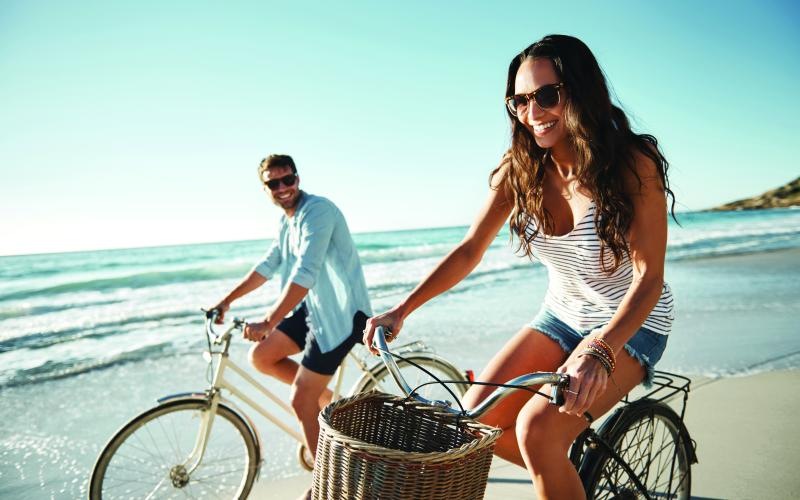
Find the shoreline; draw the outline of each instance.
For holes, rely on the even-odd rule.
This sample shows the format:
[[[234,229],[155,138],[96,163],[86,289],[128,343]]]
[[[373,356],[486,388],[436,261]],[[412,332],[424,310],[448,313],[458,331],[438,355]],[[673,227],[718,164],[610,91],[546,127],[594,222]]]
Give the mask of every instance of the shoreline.
[[[753,375],[712,378],[694,377],[684,420],[695,443],[699,462],[692,467],[692,497],[707,499],[739,498],[778,499],[788,498],[800,488],[800,477],[795,470],[795,465],[800,462],[800,435],[793,430],[800,407],[800,392],[796,389],[800,381],[800,369],[766,372]],[[527,471],[495,457],[491,468],[485,496],[489,500],[536,498]],[[264,478],[257,482],[251,494],[251,498],[276,499],[296,498],[311,485],[312,477],[311,472],[302,475],[271,481]]]

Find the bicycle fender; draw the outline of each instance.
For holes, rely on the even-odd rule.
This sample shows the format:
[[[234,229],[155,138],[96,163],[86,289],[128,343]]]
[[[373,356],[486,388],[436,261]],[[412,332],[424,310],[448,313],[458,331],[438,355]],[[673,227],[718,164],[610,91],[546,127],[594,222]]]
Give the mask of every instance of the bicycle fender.
[[[187,392],[183,393],[177,393],[165,396],[157,399],[157,403],[160,405],[169,402],[180,399],[204,400],[208,400],[207,394],[202,392]]]

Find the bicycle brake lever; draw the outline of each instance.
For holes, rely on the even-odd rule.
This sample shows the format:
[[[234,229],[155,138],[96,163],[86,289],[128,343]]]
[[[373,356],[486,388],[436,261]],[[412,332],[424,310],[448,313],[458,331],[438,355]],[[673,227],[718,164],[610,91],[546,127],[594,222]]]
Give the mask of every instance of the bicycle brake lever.
[[[563,393],[563,389],[557,384],[552,386],[551,391],[550,400],[550,404],[558,406],[563,406],[565,403],[565,398]]]
[[[550,403],[559,407],[565,405],[565,397],[563,391],[569,387],[569,376],[564,374],[560,382],[551,386]]]

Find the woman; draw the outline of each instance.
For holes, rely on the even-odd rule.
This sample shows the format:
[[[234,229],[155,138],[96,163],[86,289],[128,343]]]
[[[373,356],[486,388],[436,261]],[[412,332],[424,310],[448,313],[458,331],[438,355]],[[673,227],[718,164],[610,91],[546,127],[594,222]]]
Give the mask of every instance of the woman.
[[[370,347],[375,327],[384,325],[396,340],[406,317],[423,303],[453,287],[473,270],[507,219],[523,253],[542,262],[548,268],[549,284],[544,304],[536,317],[495,354],[478,380],[500,383],[526,373],[545,370],[566,373],[572,378],[564,406],[557,408],[520,390],[481,419],[505,430],[495,449],[498,455],[527,468],[539,495],[544,498],[581,498],[585,497],[578,475],[566,456],[571,443],[588,424],[583,414],[603,415],[637,384],[649,380],[655,363],[661,357],[672,322],[672,296],[663,278],[667,233],[668,164],[652,136],[634,134],[623,111],[612,104],[603,73],[589,48],[574,36],[550,35],[531,45],[510,62],[505,98],[512,129],[512,147],[491,175],[488,199],[462,242],[398,305],[368,321],[363,342]],[[465,397],[465,404],[473,407],[494,389],[473,385]]]

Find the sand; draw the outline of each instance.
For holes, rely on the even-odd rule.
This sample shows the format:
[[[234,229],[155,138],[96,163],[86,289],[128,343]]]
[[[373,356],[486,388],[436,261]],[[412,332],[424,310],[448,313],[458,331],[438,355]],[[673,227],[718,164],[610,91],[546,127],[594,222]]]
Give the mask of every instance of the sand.
[[[745,377],[694,380],[685,419],[689,432],[696,441],[699,461],[692,469],[692,498],[703,499],[783,499],[795,497],[800,489],[800,474],[796,468],[800,463],[800,435],[795,426],[800,410],[800,370],[758,374]],[[486,499],[518,499],[537,498],[525,470],[496,458],[493,463],[486,491]],[[311,483],[311,474],[307,473],[297,477],[273,481],[263,477],[257,484],[250,498],[265,499],[291,499],[301,494]]]

